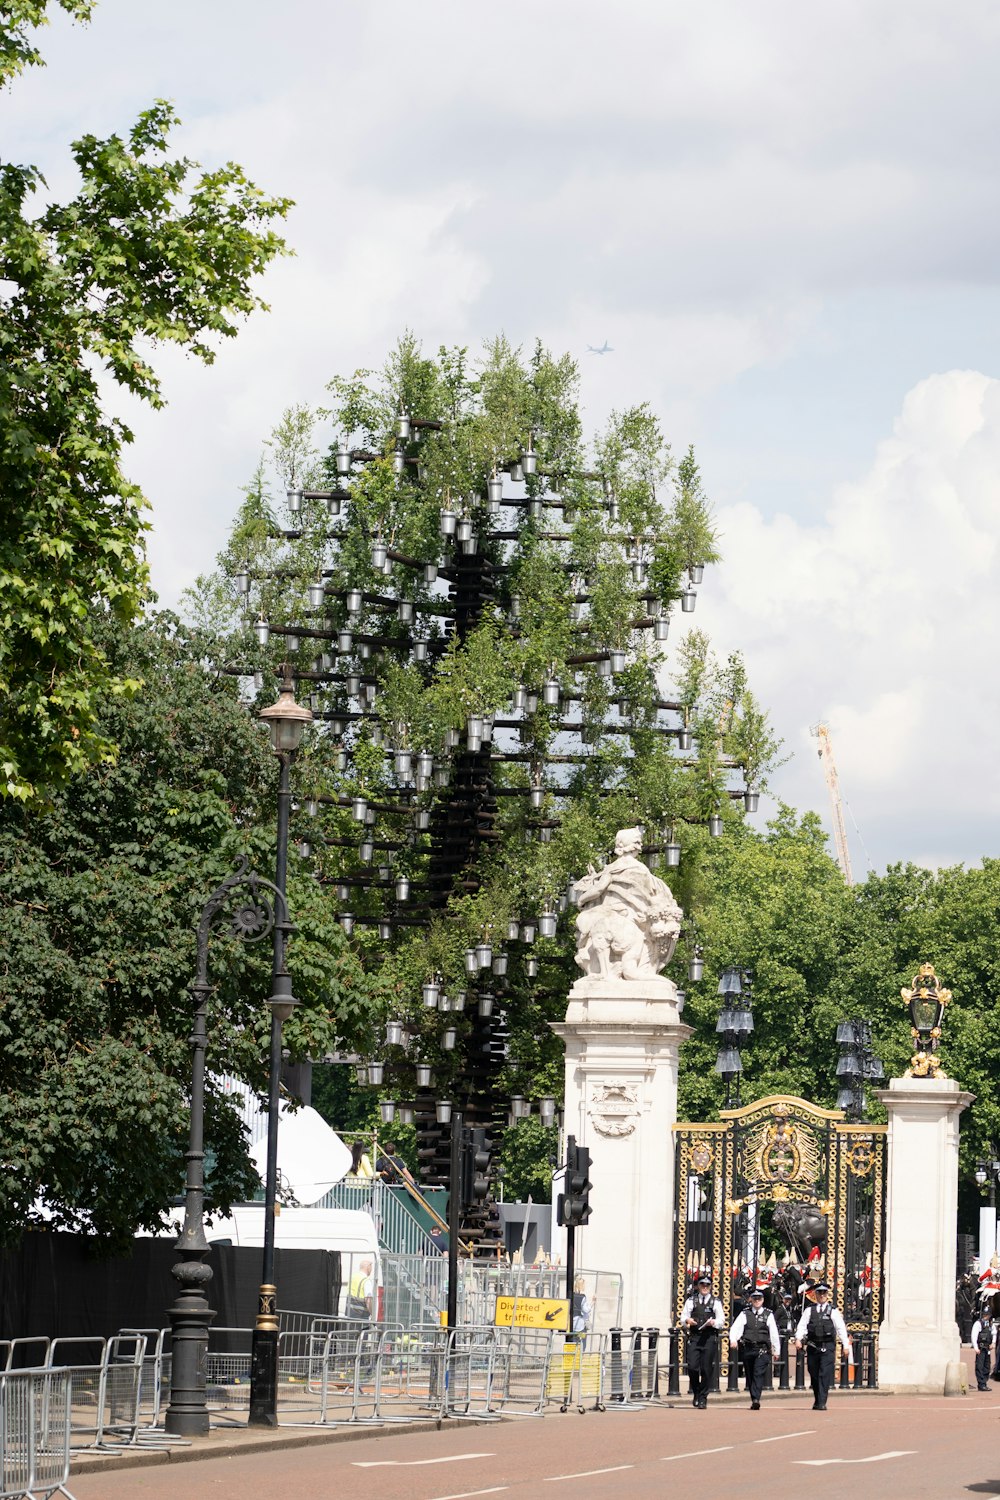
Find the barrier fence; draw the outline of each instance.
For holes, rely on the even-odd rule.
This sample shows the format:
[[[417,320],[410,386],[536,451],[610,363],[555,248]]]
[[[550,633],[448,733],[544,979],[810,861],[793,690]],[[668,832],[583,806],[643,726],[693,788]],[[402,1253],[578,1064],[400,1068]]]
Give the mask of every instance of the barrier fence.
[[[73,1498],[66,1487],[70,1465],[70,1378],[67,1370],[7,1370],[0,1375],[0,1500],[13,1500],[17,1497],[28,1496],[38,1500],[57,1494]]]
[[[606,1334],[563,1335],[552,1331],[477,1325],[451,1330],[393,1323],[358,1323],[342,1318],[283,1312],[278,1344],[278,1418],[281,1425],[314,1427],[540,1416],[553,1407],[563,1412],[634,1408],[681,1397],[685,1338],[680,1329],[615,1328]],[[161,1428],[170,1388],[170,1330],[124,1330],[110,1339],[15,1340],[3,1351],[7,1368],[0,1372],[1,1497],[64,1493],[70,1453],[180,1443]],[[248,1418],[252,1329],[211,1327],[206,1358],[206,1399],[212,1425],[245,1424]],[[875,1336],[854,1336],[852,1364],[845,1355],[835,1373],[841,1390],[877,1388]],[[786,1334],[773,1379],[779,1389],[806,1389],[805,1351],[795,1352]],[[739,1360],[722,1338],[714,1389],[740,1390]],[[34,1368],[15,1368],[29,1347],[38,1362]]]

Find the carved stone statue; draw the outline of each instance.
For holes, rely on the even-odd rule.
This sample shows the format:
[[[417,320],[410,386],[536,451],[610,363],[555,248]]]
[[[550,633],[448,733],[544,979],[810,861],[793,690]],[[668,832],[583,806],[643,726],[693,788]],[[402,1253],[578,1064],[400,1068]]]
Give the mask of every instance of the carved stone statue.
[[[615,839],[615,857],[599,872],[592,868],[576,885],[576,899],[580,909],[576,921],[578,936],[576,961],[586,976],[632,980],[655,978],[672,957],[680,931],[682,912],[665,883],[651,873],[637,856],[642,845],[642,831],[638,828],[620,830]]]

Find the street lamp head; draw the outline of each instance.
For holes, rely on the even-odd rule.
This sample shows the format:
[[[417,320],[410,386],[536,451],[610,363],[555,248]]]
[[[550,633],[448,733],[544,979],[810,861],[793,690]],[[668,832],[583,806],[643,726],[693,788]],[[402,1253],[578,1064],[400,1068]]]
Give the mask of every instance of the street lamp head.
[[[260,717],[267,725],[274,750],[278,754],[298,750],[306,726],[314,719],[310,709],[297,703],[294,696],[294,685],[292,679],[286,675],[283,680],[280,694],[276,702],[261,711]]]
[[[289,1019],[298,1003],[292,992],[290,976],[286,973],[278,973],[273,980],[273,992],[269,1003],[273,1016],[282,1024]]]

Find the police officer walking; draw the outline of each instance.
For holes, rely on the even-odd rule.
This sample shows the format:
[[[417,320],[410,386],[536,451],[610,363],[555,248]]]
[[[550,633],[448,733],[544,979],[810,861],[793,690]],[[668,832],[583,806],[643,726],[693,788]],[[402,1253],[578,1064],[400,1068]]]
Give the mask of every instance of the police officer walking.
[[[834,1376],[836,1346],[838,1339],[850,1359],[852,1355],[852,1347],[842,1315],[829,1301],[830,1285],[824,1281],[819,1281],[814,1288],[815,1303],[805,1309],[796,1328],[796,1349],[801,1348],[804,1341],[807,1352],[807,1365],[814,1397],[813,1410],[822,1411],[827,1410],[827,1397]]]
[[[970,1341],[975,1353],[975,1370],[978,1390],[981,1392],[990,1390],[989,1380],[991,1371],[992,1355],[997,1343],[997,1327],[993,1320],[989,1305],[985,1304],[980,1318],[973,1324]]]
[[[739,1346],[748,1391],[750,1395],[752,1410],[760,1410],[762,1389],[768,1368],[769,1344],[772,1357],[776,1362],[780,1357],[780,1338],[773,1312],[764,1307],[764,1291],[756,1287],[750,1291],[750,1304],[734,1321],[729,1332],[730,1347],[735,1350]]]
[[[693,1406],[697,1409],[706,1409],[708,1392],[713,1382],[717,1366],[719,1332],[725,1325],[725,1313],[720,1301],[711,1296],[711,1276],[703,1274],[698,1277],[696,1294],[687,1299],[681,1312],[681,1322],[687,1329],[687,1365]]]

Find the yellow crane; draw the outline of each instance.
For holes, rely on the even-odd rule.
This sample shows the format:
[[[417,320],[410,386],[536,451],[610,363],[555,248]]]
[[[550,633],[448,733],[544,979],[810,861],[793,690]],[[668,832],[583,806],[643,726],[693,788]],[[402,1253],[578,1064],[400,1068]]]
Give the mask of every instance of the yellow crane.
[[[818,752],[831,798],[834,839],[838,862],[848,886],[854,885],[843,813],[843,807],[836,767],[834,760],[829,726],[822,720],[811,728],[810,734],[819,741]]]

